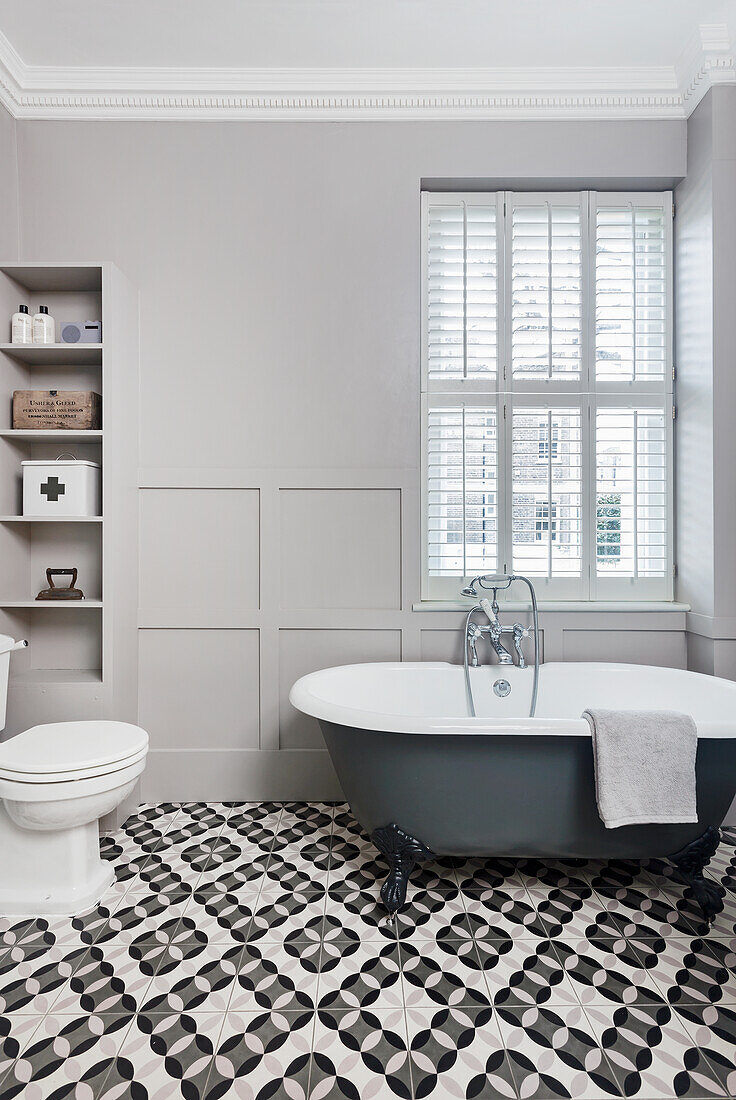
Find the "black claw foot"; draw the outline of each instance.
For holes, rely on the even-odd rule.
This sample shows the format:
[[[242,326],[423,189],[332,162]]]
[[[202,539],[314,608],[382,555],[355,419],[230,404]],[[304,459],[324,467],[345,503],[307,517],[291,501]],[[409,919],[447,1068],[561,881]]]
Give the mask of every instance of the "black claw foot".
[[[715,917],[724,907],[723,899],[715,883],[703,877],[703,871],[718,848],[720,841],[720,830],[714,826],[709,826],[703,834],[679,852],[669,858],[677,870],[681,879],[690,886],[707,922],[711,924]]]
[[[389,873],[381,888],[380,896],[391,918],[405,904],[409,875],[416,864],[435,858],[434,854],[423,844],[403,831],[394,822],[387,826],[376,829],[371,836],[373,843],[386,858],[389,864]]]

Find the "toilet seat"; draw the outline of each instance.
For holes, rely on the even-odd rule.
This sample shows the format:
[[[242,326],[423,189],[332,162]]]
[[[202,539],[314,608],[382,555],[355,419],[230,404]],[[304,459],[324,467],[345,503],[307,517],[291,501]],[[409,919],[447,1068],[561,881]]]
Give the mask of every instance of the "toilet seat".
[[[86,721],[48,724],[33,727],[0,745],[0,778],[17,783],[60,783],[103,776],[120,771],[135,764],[147,755],[148,737],[145,731],[129,723],[110,721]]]
[[[7,777],[0,774],[0,800],[29,804],[34,803],[70,801],[81,803],[90,797],[118,788],[142,774],[146,765],[146,755],[144,752],[134,763],[125,762],[119,769],[88,776],[77,772],[59,773],[52,777],[7,773]]]

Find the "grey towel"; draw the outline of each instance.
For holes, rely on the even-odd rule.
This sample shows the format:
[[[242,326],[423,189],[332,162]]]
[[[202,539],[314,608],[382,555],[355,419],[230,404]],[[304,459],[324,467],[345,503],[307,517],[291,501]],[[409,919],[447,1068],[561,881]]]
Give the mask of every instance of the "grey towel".
[[[607,829],[631,824],[697,822],[695,765],[697,748],[697,729],[691,716],[670,711],[626,711],[596,709],[583,712],[591,728],[597,803],[600,817]]]

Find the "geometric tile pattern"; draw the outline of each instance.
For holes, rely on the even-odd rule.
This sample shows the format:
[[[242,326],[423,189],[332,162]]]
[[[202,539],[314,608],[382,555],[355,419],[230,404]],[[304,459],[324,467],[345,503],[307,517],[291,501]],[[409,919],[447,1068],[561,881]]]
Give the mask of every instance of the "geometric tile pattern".
[[[37,919],[0,918],[0,1100],[220,1100],[308,1100],[483,1097],[535,1100],[637,1096],[641,1099],[736,1097],[736,831],[727,831],[706,873],[720,884],[726,904],[709,931],[688,893],[662,861],[444,859],[415,868],[407,907],[391,926],[377,900],[386,865],[344,805],[305,803],[186,803],[142,806],[115,834],[101,838],[101,853],[114,866],[116,881],[94,910],[71,918]]]

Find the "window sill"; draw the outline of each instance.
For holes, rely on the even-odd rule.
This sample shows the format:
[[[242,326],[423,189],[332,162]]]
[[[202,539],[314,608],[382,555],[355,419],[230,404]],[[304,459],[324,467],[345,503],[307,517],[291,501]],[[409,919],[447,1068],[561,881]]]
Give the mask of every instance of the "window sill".
[[[587,612],[591,613],[614,612],[628,612],[685,613],[691,610],[689,604],[670,601],[568,601],[541,600],[537,602],[539,612]],[[420,612],[457,611],[468,611],[472,605],[470,600],[460,601],[448,601],[426,600],[412,604],[412,610]],[[501,604],[501,610],[512,611],[528,610],[530,606],[529,601],[509,601]]]

